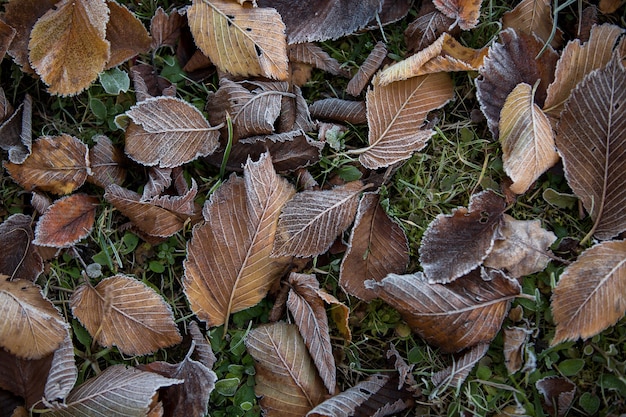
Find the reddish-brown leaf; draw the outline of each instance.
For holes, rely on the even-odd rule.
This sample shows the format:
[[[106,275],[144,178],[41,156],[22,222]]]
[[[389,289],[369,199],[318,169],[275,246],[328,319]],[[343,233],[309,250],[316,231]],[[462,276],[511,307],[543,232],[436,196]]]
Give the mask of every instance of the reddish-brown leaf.
[[[476,364],[487,352],[489,348],[489,343],[481,343],[464,352],[458,357],[453,358],[453,364],[445,369],[436,373],[432,377],[432,381],[437,390],[448,387],[458,390],[470,373]]]
[[[35,229],[35,238],[33,243],[40,246],[47,246],[61,248],[70,247],[88,235],[93,227],[95,220],[95,216],[99,201],[97,197],[84,194],[74,194],[58,200],[51,206],[46,211],[39,220]]]
[[[109,20],[106,29],[106,38],[110,43],[110,56],[105,69],[116,67],[137,55],[146,52],[150,49],[152,41],[147,31],[139,19],[123,5],[118,4],[115,0],[107,0],[107,4],[109,11]]]
[[[0,388],[5,389],[14,394],[24,399],[25,406],[29,408],[32,407],[41,401],[44,395],[44,388],[49,371],[51,367],[53,357],[52,353],[40,359],[32,360],[22,359],[9,353],[3,349],[0,349]],[[2,414],[10,416],[12,414]]]
[[[309,110],[313,118],[332,120],[354,124],[365,124],[367,120],[365,102],[361,101],[356,101],[344,100],[336,98],[329,98],[325,99],[319,100],[310,105]]]
[[[92,138],[96,143],[89,151],[89,157],[91,169],[91,174],[86,180],[105,189],[108,185],[115,184],[121,185],[126,176],[125,159],[122,151],[113,145],[110,139],[103,135],[96,135]]]
[[[433,3],[437,9],[450,18],[455,20],[454,25],[458,24],[462,30],[468,30],[477,26],[479,20],[481,1],[479,0],[433,0]]]
[[[5,275],[10,277],[10,279],[21,279],[35,282],[34,281],[43,271],[43,261],[36,248],[31,242],[34,238],[34,234],[31,226],[32,220],[30,216],[18,213],[10,216],[4,222],[0,224],[0,248],[2,248],[2,256],[0,256],[0,275]]]
[[[384,43],[379,41],[375,46],[361,66],[359,68],[357,72],[349,82],[346,88],[346,92],[353,96],[359,96],[363,90],[375,73],[381,66],[387,55],[387,50]]]

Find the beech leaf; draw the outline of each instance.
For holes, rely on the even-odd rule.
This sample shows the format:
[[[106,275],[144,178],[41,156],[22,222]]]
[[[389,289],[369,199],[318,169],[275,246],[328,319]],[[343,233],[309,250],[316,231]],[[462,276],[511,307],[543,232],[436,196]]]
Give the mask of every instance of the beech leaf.
[[[99,202],[98,197],[82,194],[74,194],[58,200],[51,206],[46,211],[39,220],[35,229],[35,238],[33,243],[40,246],[47,246],[61,248],[70,247],[88,235],[91,231],[94,225],[96,212]]]
[[[255,360],[255,392],[257,396],[262,397],[259,401],[267,417],[300,417],[323,401],[326,390],[322,381],[318,375],[316,369],[296,326],[279,322],[259,326],[248,333],[245,342],[248,351]]]
[[[453,358],[453,364],[445,369],[435,373],[432,377],[432,381],[437,390],[445,387],[450,387],[454,389],[459,389],[476,364],[487,352],[489,347],[489,343],[481,343],[469,349],[457,358]]]
[[[152,36],[152,48],[155,50],[163,46],[168,46],[174,48],[179,37],[181,28],[186,22],[186,17],[185,10],[175,9],[172,10],[169,15],[159,6],[156,11],[150,22],[150,33]]]
[[[246,8],[226,0],[193,0],[192,5],[187,12],[190,28],[198,48],[221,70],[233,75],[250,76],[263,76],[267,78],[284,80],[288,77],[285,27],[279,13],[274,9],[262,7]]]
[[[94,287],[87,285],[82,285],[75,290],[70,299],[70,304],[73,314],[84,326],[98,343],[105,347],[117,346],[122,353],[129,355],[143,355],[180,343],[182,339],[173,318],[173,314],[171,308],[158,293],[140,281],[123,275],[117,275],[103,280]]]
[[[218,147],[218,132],[207,121],[199,110],[190,104],[178,98],[161,96],[150,98],[138,103],[125,113],[134,121],[126,130],[126,143],[125,152],[132,159],[147,166],[172,167],[179,166],[211,153]]]
[[[281,208],[294,193],[294,189],[286,180],[279,177],[273,169],[271,158],[266,152],[257,162],[248,161],[244,168],[244,179],[233,176],[216,191],[205,204],[203,211],[206,222],[194,227],[192,237],[187,246],[187,257],[184,263],[185,275],[183,279],[184,291],[194,312],[211,327],[227,323],[229,314],[254,306],[264,298],[269,288],[283,273],[289,262],[289,258],[269,258],[275,236],[276,224]]]
[[[346,88],[346,92],[353,96],[359,96],[374,74],[381,66],[387,55],[387,50],[384,43],[379,41],[374,47],[355,75],[349,82]]]
[[[529,337],[532,332],[525,328],[521,327],[514,327],[512,328],[505,328],[503,331],[503,346],[504,362],[509,374],[513,374],[522,369],[523,361],[523,354],[526,350],[526,346],[528,342]]]
[[[408,49],[415,52],[420,51],[430,45],[445,32],[461,31],[458,26],[450,30],[455,20],[442,13],[436,8],[432,2],[424,2],[421,6],[418,14],[414,21],[409,24],[404,33],[405,39]]]
[[[103,135],[96,135],[92,138],[96,143],[89,151],[89,158],[91,165],[91,174],[86,180],[105,189],[110,184],[116,184],[120,185],[124,180],[126,176],[126,170],[124,166],[125,159],[122,151],[114,146],[110,139]]]
[[[110,44],[105,38],[107,23],[109,19],[109,10],[104,0],[62,0],[40,18],[34,25],[30,34],[29,49],[29,61],[37,73],[47,85],[50,93],[64,96],[77,94],[89,86],[104,69],[110,55]]]
[[[450,18],[455,20],[453,24],[458,24],[462,30],[468,30],[477,26],[479,20],[481,1],[479,0],[433,0],[433,3],[437,9]]]
[[[44,388],[47,376],[51,366],[53,355],[52,353],[47,355],[42,358],[35,360],[22,359],[9,353],[3,349],[0,349],[0,389],[4,389],[22,398],[25,406],[30,408],[39,403],[40,404],[44,394]],[[12,416],[12,414],[3,413],[2,415]]]
[[[490,343],[500,329],[512,299],[521,294],[521,288],[518,282],[507,277],[501,272],[493,270],[489,271],[481,268],[475,270],[451,283],[445,285],[428,283],[424,275],[420,272],[409,275],[390,274],[379,283],[371,280],[365,283],[366,287],[377,291],[379,297],[399,311],[409,326],[429,343],[447,352],[456,352],[481,343]]]
[[[553,416],[562,417],[566,415],[574,399],[576,391],[576,384],[567,378],[560,376],[548,376],[536,381],[535,386],[540,394],[543,396],[543,400],[542,406],[547,413]]]
[[[553,14],[551,8],[551,0],[522,0],[515,8],[505,13],[502,17],[502,29],[513,28],[519,32],[524,32],[530,34],[534,34],[544,42],[550,41],[550,45],[554,48],[559,47],[562,41],[563,34],[560,28],[557,27],[554,36],[552,33],[553,23]]]
[[[114,68],[139,54],[147,52],[150,48],[152,40],[142,23],[127,7],[112,0],[107,0],[107,5],[109,10],[110,16],[106,29],[106,38],[110,43],[110,56],[105,69]]]
[[[344,100],[336,98],[328,98],[313,102],[309,108],[312,117],[320,119],[326,119],[355,124],[365,124],[367,120],[365,103],[361,101],[356,101]]]
[[[340,63],[320,47],[312,43],[299,43],[297,44],[289,45],[287,48],[287,52],[290,62],[298,62],[308,64],[334,75],[347,76],[347,71],[341,67]]]
[[[556,333],[551,343],[552,346],[568,340],[587,339],[616,323],[626,314],[626,246],[626,240],[619,240],[600,243],[583,252],[575,262],[569,265],[561,275],[553,294],[551,302],[552,313],[556,324]]]
[[[2,256],[0,256],[0,275],[4,275],[8,276],[12,279],[21,279],[30,281],[34,281],[42,273],[44,268],[43,261],[36,248],[31,242],[34,238],[34,234],[32,228],[32,218],[24,214],[17,213],[8,217],[4,222],[0,224],[0,246],[2,249]]]
[[[78,377],[78,370],[76,366],[74,355],[74,347],[69,332],[68,332],[60,347],[54,352],[49,372],[46,381],[44,389],[44,397],[48,403],[57,403],[64,404],[66,398],[74,386]]]

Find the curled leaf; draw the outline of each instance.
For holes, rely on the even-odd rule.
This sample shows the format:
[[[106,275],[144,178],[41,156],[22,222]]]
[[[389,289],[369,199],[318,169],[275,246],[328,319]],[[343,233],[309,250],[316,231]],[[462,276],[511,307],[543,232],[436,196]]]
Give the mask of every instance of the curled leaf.
[[[346,92],[353,96],[359,96],[374,74],[379,69],[387,55],[387,50],[383,42],[378,41],[375,46],[361,66],[359,68],[357,72],[349,82],[346,88]]]

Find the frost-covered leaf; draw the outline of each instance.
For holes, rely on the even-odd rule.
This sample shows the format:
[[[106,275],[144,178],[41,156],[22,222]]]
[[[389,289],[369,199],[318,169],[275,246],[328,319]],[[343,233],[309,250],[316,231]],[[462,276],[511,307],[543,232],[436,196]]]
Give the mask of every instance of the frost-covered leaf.
[[[524,353],[526,350],[529,337],[532,332],[523,327],[513,327],[503,329],[503,348],[504,360],[508,373],[511,374],[515,373],[522,369],[524,357]]]
[[[349,82],[346,88],[347,93],[353,96],[359,96],[375,73],[381,66],[387,55],[387,50],[384,43],[379,41],[374,47],[366,59],[360,67],[357,72]]]
[[[453,36],[454,29],[450,30],[455,20],[438,11],[431,0],[423,3],[415,20],[409,24],[404,33],[405,39],[408,49],[415,52],[420,51],[430,45],[444,33],[449,32]],[[455,28],[457,32],[460,31],[457,25]]]
[[[361,101],[356,101],[344,100],[336,98],[329,98],[325,99],[319,100],[310,105],[309,109],[312,117],[320,119],[333,120],[355,124],[363,124],[367,122],[366,110],[365,103]]]
[[[100,202],[97,197],[84,194],[74,194],[58,200],[51,206],[46,211],[39,220],[35,229],[35,238],[33,243],[40,246],[47,246],[61,248],[70,247],[88,235],[92,230],[95,220],[96,210]]]
[[[127,7],[112,0],[107,0],[107,4],[109,11],[109,19],[106,29],[106,38],[110,43],[110,56],[106,65],[106,69],[114,68],[139,54],[147,52],[150,48],[152,40],[142,23]]]
[[[453,389],[458,389],[468,376],[476,364],[487,352],[489,347],[489,343],[481,343],[464,352],[458,357],[453,358],[453,363],[445,369],[436,373],[432,377],[432,381],[436,388],[440,389],[443,387],[450,387]]]
[[[30,95],[26,94],[24,100],[11,116],[0,125],[0,148],[8,151],[10,162],[17,164],[22,164],[31,153],[32,147],[32,99]],[[9,108],[4,106],[5,110]]]
[[[43,271],[44,266],[43,261],[35,246],[31,244],[34,237],[32,226],[32,218],[24,214],[17,213],[8,217],[4,222],[0,224],[0,248],[2,248],[2,256],[0,256],[0,275],[4,275],[8,276],[12,279],[21,279],[30,281],[34,281]]]
[[[562,417],[566,415],[574,399],[576,391],[576,385],[572,381],[565,377],[559,376],[548,376],[536,381],[535,386],[539,392],[543,397],[543,401],[542,405],[544,409],[548,414],[553,416]]]
[[[454,25],[458,24],[462,30],[468,30],[477,26],[479,20],[480,12],[481,0],[433,0],[433,3],[437,9],[450,18],[455,20]]]
[[[513,28],[519,32],[524,32],[530,34],[534,34],[540,39],[545,42],[550,41],[550,45],[554,48],[558,48],[561,43],[563,34],[560,28],[557,27],[554,35],[552,35],[553,23],[553,16],[550,0],[523,0],[513,9],[505,13],[502,17],[502,29]]]
[[[186,17],[185,10],[177,9],[173,9],[168,15],[160,5],[156,11],[150,22],[150,32],[152,39],[151,47],[155,50],[162,46],[168,46],[174,48],[180,35],[181,28],[186,22]]]
[[[296,43],[288,46],[287,51],[290,62],[299,62],[311,65],[316,68],[320,69],[334,75],[344,76],[348,75],[347,71],[341,67],[339,62],[333,58],[325,51],[320,47],[312,43]]]
[[[75,384],[78,377],[78,370],[76,366],[74,355],[74,347],[69,332],[68,332],[60,347],[55,351],[53,355],[49,373],[48,373],[44,389],[44,396],[47,402],[52,403],[64,403],[65,399]]]
[[[116,184],[120,185],[124,180],[126,176],[125,159],[122,151],[113,145],[112,141],[107,137],[103,135],[96,135],[91,139],[96,143],[89,151],[89,157],[91,168],[91,174],[86,180],[105,189],[110,184]]]

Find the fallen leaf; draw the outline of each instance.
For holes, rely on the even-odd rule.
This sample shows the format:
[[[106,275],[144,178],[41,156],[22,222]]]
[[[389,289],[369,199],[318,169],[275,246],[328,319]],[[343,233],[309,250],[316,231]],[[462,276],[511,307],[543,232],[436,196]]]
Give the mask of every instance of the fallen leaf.
[[[526,350],[526,346],[528,342],[529,337],[532,332],[525,328],[521,327],[513,327],[503,329],[503,346],[504,362],[509,374],[513,374],[522,369],[524,357],[523,355]]]
[[[314,275],[291,273],[288,281],[291,287],[287,301],[287,307],[291,313],[319,374],[330,394],[334,394],[336,387],[336,367],[331,344],[329,327],[324,302],[318,295],[320,291],[319,283]]]
[[[8,151],[9,161],[16,164],[22,164],[31,153],[32,149],[32,98],[26,93],[24,100],[11,116],[11,117],[4,121],[0,127],[0,148]]]
[[[556,151],[552,127],[547,117],[539,107],[535,104],[533,87],[524,83],[520,83],[513,90],[507,98],[501,111],[499,127],[500,135],[499,139],[502,146],[502,155],[504,170],[513,181],[510,190],[517,194],[524,194],[536,180],[548,169],[558,162],[559,157]]]
[[[599,4],[598,6],[601,13],[606,14],[611,14],[618,10],[621,6],[623,6],[626,2],[625,0],[600,0]]]
[[[51,417],[81,416],[94,415],[105,415],[109,417],[142,417],[147,415],[153,398],[158,389],[182,383],[182,380],[166,378],[151,372],[140,371],[134,368],[123,365],[112,365],[95,377],[88,380],[73,390],[66,399],[65,406],[59,409],[49,410],[45,414]]]
[[[436,389],[440,389],[448,387],[458,390],[470,373],[478,361],[484,357],[489,348],[489,343],[480,343],[466,351],[457,358],[453,358],[453,364],[441,371],[436,372],[432,377],[432,383],[435,385]]]
[[[132,67],[131,66],[130,73],[132,79],[137,102],[141,102],[154,97],[163,96],[176,97],[176,85],[165,78],[158,75],[152,66],[145,64],[139,64]]]
[[[28,413],[24,407],[24,403],[23,399],[13,394],[9,391],[0,388],[0,414],[15,417],[28,417]]]
[[[379,202],[380,198],[378,193],[364,193],[359,203],[358,209],[348,244],[348,248],[341,262],[339,284],[346,292],[368,302],[376,297],[373,292],[365,288],[364,282],[369,279],[380,281],[389,273],[404,274],[409,261],[409,250],[407,237],[400,225],[388,216]]]
[[[344,0],[340,2],[325,0],[317,0],[305,2],[295,2],[288,0],[257,0],[258,5],[262,7],[273,7],[278,11],[286,27],[286,31],[289,45],[305,42],[314,42],[335,39],[348,35],[366,26],[376,15],[381,9],[383,0]]]
[[[214,365],[217,361],[217,359],[208,340],[202,334],[196,321],[192,321],[188,326],[189,334],[196,345],[195,352],[195,356],[197,360],[209,369],[212,369]]]
[[[40,359],[34,360],[21,359],[0,348],[0,387],[20,397],[24,400],[24,405],[29,409],[41,402],[44,392],[44,387],[48,373],[50,369],[52,360],[52,353]]]
[[[233,75],[250,76],[262,76],[273,79],[284,80],[288,77],[287,45],[284,25],[280,15],[275,9],[262,7],[246,8],[225,0],[193,0],[192,5],[187,11],[189,26],[199,49],[210,58],[211,62],[221,70]]]
[[[217,128],[211,127],[200,111],[189,103],[177,98],[161,96],[150,98],[136,104],[126,112],[133,122],[126,130],[125,152],[132,159],[147,166],[172,167],[179,166],[211,153],[219,146]]]
[[[318,375],[316,369],[296,326],[280,322],[261,325],[248,333],[245,342],[248,352],[255,360],[255,392],[258,397],[262,397],[259,402],[267,417],[300,417],[324,400],[326,390],[322,381]]]
[[[60,248],[71,247],[79,241],[89,235],[93,227],[95,220],[96,210],[99,204],[99,200],[97,197],[84,194],[74,194],[58,200],[51,206],[46,211],[37,223],[35,230],[35,238],[32,243],[41,246],[47,246]]]
[[[321,289],[317,294],[324,302],[331,305],[329,312],[331,318],[335,324],[338,331],[344,339],[346,345],[349,345],[352,339],[352,333],[349,324],[350,312],[350,308],[338,300],[337,298]]]
[[[0,60],[4,59],[5,56],[11,44],[17,33],[16,29],[15,29],[2,20],[0,20]]]
[[[78,287],[71,296],[70,303],[73,315],[78,319],[100,345],[106,347],[116,346],[124,355],[143,355],[180,343],[182,339],[174,320],[171,308],[156,291],[136,279],[122,275],[116,275],[100,281],[95,287],[85,284]]]
[[[542,406],[547,413],[553,416],[562,417],[566,415],[573,402],[576,391],[576,386],[570,379],[560,376],[548,376],[536,381],[535,386],[541,395],[543,395],[543,401]]]
[[[336,98],[328,98],[326,99],[318,100],[310,105],[309,109],[311,116],[318,119],[333,120],[355,124],[363,124],[367,123],[366,108],[365,103],[361,101],[344,100]]]
[[[296,44],[288,45],[287,52],[290,62],[298,62],[311,65],[316,68],[320,69],[334,75],[343,76],[348,76],[347,70],[343,69],[338,61],[330,56],[329,54],[320,47],[312,43],[298,43]]]
[[[546,89],[554,78],[554,69],[558,56],[551,47],[548,47],[538,59],[536,57],[543,47],[544,43],[535,36],[517,32],[513,29],[508,29],[500,32],[500,41],[491,46],[483,65],[479,70],[479,76],[476,81],[476,95],[483,113],[487,119],[488,125],[495,140],[500,136],[498,126],[502,108],[508,96],[518,84],[523,83],[533,85],[540,79],[535,95],[535,102],[539,107],[543,107],[546,97]]]
[[[481,343],[490,343],[500,329],[512,299],[521,294],[521,288],[518,282],[507,277],[501,272],[494,270],[485,270],[477,269],[449,284],[430,284],[421,272],[408,275],[390,274],[379,283],[371,280],[365,283],[365,287],[377,291],[379,297],[399,311],[409,326],[429,343],[448,353],[457,352]]]
[[[275,257],[286,256],[294,256],[301,257],[316,256],[327,251],[338,236],[345,231],[353,221],[357,208],[359,195],[364,187],[359,180],[330,190],[312,191],[305,191],[298,193],[282,207],[278,223],[274,245],[271,256]]]
[[[518,278],[544,270],[549,262],[551,253],[549,248],[558,239],[555,234],[542,228],[540,220],[529,220],[525,221],[517,220],[505,213],[499,226],[493,248],[483,262],[484,266],[505,271],[511,278]]]
[[[479,21],[481,0],[433,0],[433,3],[437,9],[450,18],[455,20],[453,24],[454,25],[458,24],[462,30],[467,30],[475,28]]]
[[[0,275],[9,276],[12,280],[17,279],[21,279],[34,282],[38,276],[42,273],[44,268],[43,261],[36,248],[31,242],[34,238],[34,234],[32,228],[32,218],[24,214],[17,213],[8,217],[4,222],[0,224],[0,246],[2,249],[2,255],[0,258]]]
[[[369,82],[374,74],[381,66],[387,55],[387,50],[383,42],[378,41],[366,59],[349,82],[346,88],[346,92],[353,96],[359,96]]]
[[[194,227],[192,239],[187,246],[187,257],[184,263],[185,274],[183,280],[184,290],[193,312],[209,326],[227,325],[230,314],[254,306],[264,298],[269,288],[283,273],[289,262],[289,258],[269,258],[275,236],[276,224],[281,208],[294,193],[294,189],[286,180],[279,177],[273,169],[271,157],[266,153],[256,162],[249,160],[244,168],[244,178],[233,176],[212,194],[202,210],[206,222]],[[220,268],[212,267],[220,264]]]
[[[420,263],[425,275],[431,283],[448,283],[466,274],[480,265],[492,249],[496,238],[497,228],[506,207],[504,199],[489,190],[473,195],[467,209],[462,207],[455,209],[451,215],[440,214],[432,221],[424,233],[420,250]]]
[[[52,137],[46,136],[41,137],[33,143],[31,155],[21,164],[15,164],[8,161],[3,164],[13,179],[27,191],[38,189],[60,195],[68,194],[83,185],[90,171],[87,146],[75,137],[64,134]]]
[[[589,40],[583,44],[578,40],[571,41],[566,45],[556,66],[554,81],[548,86],[546,99],[543,107],[546,113],[556,118],[560,116],[566,101],[576,86],[582,81],[585,76],[594,70],[604,67],[610,61],[613,49],[618,39],[625,30],[617,26],[609,24],[592,27]]]
[[[626,312],[626,299],[624,295],[626,291],[626,240],[599,243],[583,252],[576,261],[569,265],[561,275],[553,294],[551,302],[552,313],[556,324],[556,333],[551,343],[552,346],[568,340],[587,339],[618,322]]]
[[[397,389],[401,390],[406,383],[409,387],[416,386],[417,383],[412,373],[415,366],[415,363],[409,366],[405,360],[392,343],[390,343],[389,349],[386,353],[386,358],[390,359],[395,356],[395,359],[393,367],[397,371],[399,376]]]
[[[185,10],[177,9],[173,9],[168,15],[160,5],[156,11],[150,22],[150,32],[152,39],[151,48],[155,50],[163,46],[167,46],[174,48],[179,37],[181,29],[187,20]]]
[[[110,43],[110,55],[105,69],[113,68],[123,63],[139,54],[145,53],[150,49],[152,41],[147,31],[141,22],[125,5],[121,5],[112,0],[107,0],[107,4],[109,11],[109,19],[106,29],[106,38]]]
[[[68,332],[60,347],[56,350],[53,355],[49,373],[48,373],[44,389],[44,398],[50,404],[64,404],[66,398],[76,383],[78,376],[78,370],[76,366],[74,355],[74,347],[69,332]]]
[[[552,34],[554,23],[550,0],[522,0],[515,8],[505,13],[502,17],[502,29],[512,28],[519,32],[524,32],[528,34],[534,34],[545,43],[548,41],[553,48],[557,48],[561,45],[563,37],[563,33],[560,28],[556,27],[556,32]]]
[[[406,16],[413,5],[414,1],[412,0],[383,0],[381,8],[376,17],[369,22],[365,29],[368,30],[377,30],[382,27],[398,21],[402,19]]]
[[[11,280],[6,276],[0,276],[0,347],[17,356],[24,359],[38,359],[48,355],[58,349],[68,332],[69,326],[52,303],[43,296],[40,287],[27,280]]]
[[[430,130],[415,129],[422,124],[430,111],[441,107],[453,98],[453,86],[449,75],[444,73],[436,73],[392,83],[386,86],[378,85],[375,78],[373,90],[369,90],[366,96],[367,116],[369,128],[368,147],[360,151],[359,160],[363,166],[369,169],[375,169],[388,166],[400,161],[407,159],[415,152],[424,148],[428,140],[434,132]]]
[[[617,53],[607,66],[591,73],[575,88],[566,104],[557,128],[556,144],[563,161],[565,176],[569,185],[582,202],[594,222],[593,229],[588,233],[602,240],[609,239],[626,230],[626,211],[622,210],[626,195],[626,187],[622,186],[626,172],[626,160],[623,149],[626,143],[626,72]]]
[[[91,139],[96,143],[89,151],[89,158],[91,170],[91,175],[88,176],[87,181],[106,189],[107,185],[116,184],[121,185],[126,177],[125,159],[122,151],[113,145],[112,141],[107,137],[103,135],[96,135]]]
[[[451,36],[455,36],[455,32],[459,32],[460,28],[457,26],[450,30],[455,20],[440,12],[430,0],[422,3],[417,16],[414,21],[409,24],[404,33],[405,41],[409,50],[415,52],[420,51],[430,45],[444,33],[449,32]]]
[[[47,85],[50,93],[64,96],[78,94],[90,85],[104,69],[110,55],[110,44],[105,38],[107,23],[109,19],[109,10],[104,0],[63,0],[37,20],[31,31],[28,46],[30,64]]]

